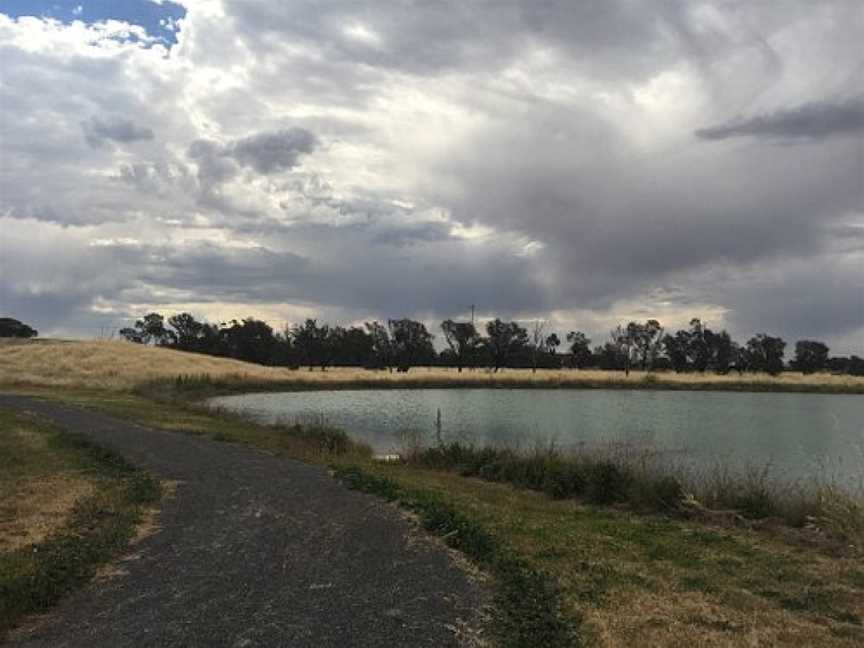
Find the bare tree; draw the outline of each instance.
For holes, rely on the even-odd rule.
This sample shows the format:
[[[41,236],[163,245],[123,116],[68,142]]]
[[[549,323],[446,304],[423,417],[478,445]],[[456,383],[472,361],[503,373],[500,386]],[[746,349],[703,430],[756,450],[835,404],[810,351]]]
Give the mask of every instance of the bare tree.
[[[530,346],[532,362],[532,373],[536,373],[538,360],[539,356],[545,348],[546,337],[545,339],[546,320],[537,320],[534,321],[530,337]]]

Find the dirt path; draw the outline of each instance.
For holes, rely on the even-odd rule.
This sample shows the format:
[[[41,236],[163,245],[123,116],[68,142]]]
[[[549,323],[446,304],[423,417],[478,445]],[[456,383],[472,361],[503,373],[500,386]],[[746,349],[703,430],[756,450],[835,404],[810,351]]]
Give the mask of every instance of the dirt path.
[[[154,430],[82,410],[16,396],[0,395],[0,406],[30,410],[89,438],[165,479],[179,481],[175,497],[165,500],[159,519],[160,531],[142,540],[132,559],[121,562],[125,574],[91,585],[67,598],[43,623],[15,639],[11,645],[33,647],[207,646],[374,647],[459,645],[453,629],[475,620],[481,599],[480,588],[453,565],[444,550],[428,542],[411,540],[411,526],[393,509],[368,496],[348,490],[330,478],[322,468],[272,457],[254,450],[215,442],[189,435]]]

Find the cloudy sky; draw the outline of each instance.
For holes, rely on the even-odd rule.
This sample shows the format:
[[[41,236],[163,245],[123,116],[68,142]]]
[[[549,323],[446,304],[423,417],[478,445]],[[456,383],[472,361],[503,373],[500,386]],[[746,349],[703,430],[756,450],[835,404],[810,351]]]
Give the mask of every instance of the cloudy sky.
[[[600,342],[614,322],[655,317],[672,329],[695,315],[742,338],[759,331],[828,340],[834,351],[864,353],[864,9],[859,1],[665,1],[471,0],[311,1],[0,0],[0,313],[30,322],[44,334],[91,337],[150,311],[190,311],[213,322],[251,314],[279,326],[312,315],[343,324],[374,318],[413,316],[430,322],[467,315],[474,303],[479,317],[549,318],[559,330],[583,329]]]

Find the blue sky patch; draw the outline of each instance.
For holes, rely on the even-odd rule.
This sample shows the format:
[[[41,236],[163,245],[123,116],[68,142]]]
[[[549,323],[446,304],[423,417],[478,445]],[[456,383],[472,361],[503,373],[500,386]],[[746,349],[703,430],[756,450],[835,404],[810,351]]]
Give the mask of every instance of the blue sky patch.
[[[169,45],[176,43],[177,21],[186,15],[186,9],[181,5],[166,0],[160,3],[149,0],[0,0],[0,12],[14,18],[22,16],[48,17],[67,23],[77,20],[87,23],[94,23],[110,19],[123,21],[143,27],[150,36],[157,38]]]

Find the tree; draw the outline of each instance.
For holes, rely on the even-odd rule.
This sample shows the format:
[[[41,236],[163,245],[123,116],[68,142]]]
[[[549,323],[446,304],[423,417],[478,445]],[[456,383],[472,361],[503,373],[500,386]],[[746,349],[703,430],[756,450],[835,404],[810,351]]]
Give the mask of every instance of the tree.
[[[557,353],[557,349],[560,345],[561,341],[558,335],[553,332],[546,338],[545,343],[545,347],[550,355],[555,356]]]
[[[146,345],[167,346],[171,345],[175,339],[174,333],[166,329],[164,317],[160,314],[153,312],[144,316],[143,318],[136,321],[133,328],[124,328],[118,333],[129,341]]]
[[[664,350],[673,370],[678,373],[687,371],[690,367],[688,358],[689,340],[689,335],[687,331],[679,330],[674,336],[667,334],[663,339]]]
[[[216,345],[219,335],[218,327],[197,321],[190,313],[182,313],[169,317],[168,323],[174,331],[174,346],[181,350],[195,352],[209,352]]]
[[[23,323],[14,318],[0,318],[0,337],[7,338],[30,338],[38,336],[38,331]]]
[[[763,371],[776,376],[783,371],[783,357],[786,344],[781,338],[770,336],[761,332],[747,341],[747,361],[750,369],[754,371]]]
[[[311,372],[316,365],[324,372],[330,363],[334,354],[336,337],[328,324],[317,325],[317,319],[308,319],[301,325],[296,325],[290,329],[289,335],[294,347]]]
[[[536,373],[538,357],[543,351],[545,347],[545,333],[546,321],[537,319],[534,323],[531,330],[530,343],[530,347],[532,367],[532,373]]]
[[[272,364],[277,352],[278,342],[271,327],[265,322],[252,318],[247,318],[241,321],[232,320],[229,325],[223,325],[219,332],[219,341],[217,345],[220,354],[236,359],[261,364]]]
[[[613,353],[616,358],[616,365],[620,364],[627,377],[629,375],[635,348],[635,337],[638,332],[638,325],[632,322],[624,329],[620,325],[610,332],[610,340],[605,351],[607,353]]]
[[[388,327],[393,351],[397,366],[397,372],[407,372],[411,367],[424,362],[430,362],[435,355],[435,351],[432,342],[434,336],[428,332],[423,323],[406,318],[392,320],[388,320]]]
[[[711,355],[710,366],[715,372],[726,375],[735,361],[736,355],[736,345],[732,340],[730,335],[724,330],[717,333],[712,333],[709,339],[709,346],[711,350]]]
[[[624,352],[617,341],[611,339],[602,346],[598,346],[594,349],[592,362],[601,369],[606,370],[612,370],[621,371],[626,369],[627,361]]]
[[[592,358],[590,347],[591,340],[583,333],[578,331],[572,331],[566,334],[566,341],[570,344],[569,351],[571,358],[571,364],[578,369],[582,369],[590,365]]]
[[[393,349],[388,330],[385,326],[376,321],[365,323],[366,331],[371,341],[371,363],[373,368],[384,368],[391,369],[393,362]]]
[[[708,368],[711,356],[711,352],[709,340],[710,336],[710,330],[705,327],[699,318],[693,318],[690,322],[691,327],[688,336],[688,359],[693,369],[700,372],[704,372]]]
[[[345,366],[368,366],[373,353],[373,341],[370,335],[366,331],[361,328],[355,327],[351,327],[344,330],[344,333],[337,335],[338,348],[335,353],[335,362],[340,365]]]
[[[527,345],[528,339],[527,332],[515,322],[504,322],[497,318],[486,323],[487,338],[483,341],[486,347],[495,373],[501,367],[507,365],[508,361],[515,352],[522,349]]]
[[[441,326],[446,341],[452,352],[459,374],[467,363],[470,367],[481,338],[472,322],[454,322],[451,318],[442,322]]]
[[[642,370],[651,370],[661,347],[663,330],[658,320],[650,319],[643,324],[631,321],[627,326],[626,333],[633,346],[633,352]]]
[[[726,373],[733,364],[738,365],[735,356],[735,345],[726,331],[715,332],[708,328],[699,318],[693,318],[690,322],[690,330],[679,330],[674,337],[667,335],[663,338],[663,347],[673,369],[677,372],[693,370],[703,372],[710,369],[719,373]]]
[[[801,340],[796,343],[795,350],[795,357],[793,361],[793,366],[798,370],[806,374],[822,371],[826,368],[829,354],[829,348],[822,342],[810,340]]]

